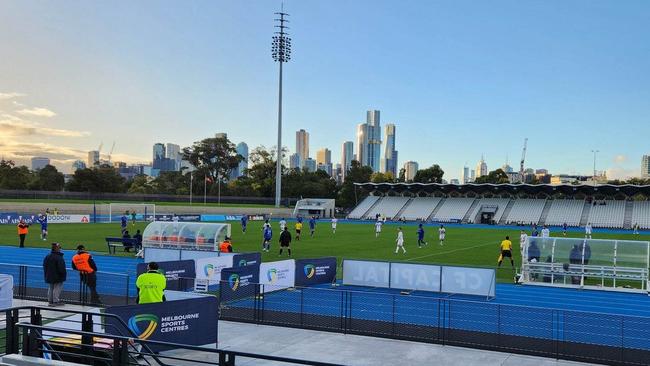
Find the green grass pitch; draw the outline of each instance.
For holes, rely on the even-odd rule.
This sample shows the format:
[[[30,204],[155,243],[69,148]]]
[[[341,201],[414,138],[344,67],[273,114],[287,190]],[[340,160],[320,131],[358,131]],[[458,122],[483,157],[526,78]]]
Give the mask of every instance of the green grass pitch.
[[[425,226],[425,239],[430,245],[419,249],[417,245],[416,225],[402,225],[404,231],[406,254],[395,254],[395,241],[398,224],[386,224],[379,238],[374,237],[374,224],[339,223],[336,234],[332,233],[330,222],[321,222],[317,225],[315,236],[310,238],[308,226],[304,224],[303,237],[300,241],[293,241],[291,246],[293,258],[310,258],[328,256],[336,256],[339,260],[339,266],[341,258],[356,259],[406,261],[416,263],[433,263],[491,267],[495,267],[499,251],[499,243],[508,234],[514,243],[515,266],[521,265],[518,246],[519,230],[505,228],[447,227],[446,241],[442,247],[438,243],[437,226]],[[73,249],[82,242],[89,250],[96,252],[106,252],[105,236],[120,236],[119,222],[110,224],[50,224],[48,241],[42,241],[39,237],[40,225],[32,225],[25,244],[29,247],[48,247],[52,241],[59,241],[65,249]],[[242,234],[240,223],[232,222],[233,247],[236,252],[260,251],[262,241],[261,222],[250,221],[247,234]],[[0,228],[0,245],[18,245],[17,227],[3,224]],[[278,260],[279,245],[277,241],[279,234],[278,222],[273,222],[273,236],[271,252],[262,254],[263,261]],[[593,238],[610,239],[645,240],[631,234],[596,233]],[[499,282],[510,282],[514,278],[509,263],[504,262],[503,268],[498,271]],[[147,223],[142,222],[133,227],[129,222],[129,230],[132,234],[137,229],[143,230]],[[569,237],[582,237],[582,233],[577,232],[573,233],[569,232]],[[561,232],[556,229],[551,236],[562,236]],[[293,227],[294,223],[290,221],[289,226],[294,237]],[[126,256],[131,254],[118,252],[118,255]]]

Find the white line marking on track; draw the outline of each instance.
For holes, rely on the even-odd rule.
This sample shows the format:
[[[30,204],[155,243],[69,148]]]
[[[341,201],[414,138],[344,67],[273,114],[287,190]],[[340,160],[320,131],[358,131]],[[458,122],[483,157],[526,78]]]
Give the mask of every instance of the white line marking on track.
[[[410,261],[434,256],[439,255],[448,254],[452,253],[466,250],[473,249],[490,245],[495,245],[493,241],[488,243],[482,244],[469,247],[465,247],[447,251],[443,252],[433,253],[428,255],[422,256],[406,259],[406,261]]]

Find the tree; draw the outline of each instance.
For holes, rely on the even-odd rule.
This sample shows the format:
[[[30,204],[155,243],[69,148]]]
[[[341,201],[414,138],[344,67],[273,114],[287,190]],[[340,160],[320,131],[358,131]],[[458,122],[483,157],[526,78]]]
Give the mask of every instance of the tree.
[[[444,172],[439,165],[435,164],[431,166],[431,167],[417,171],[413,180],[414,182],[427,183],[442,183],[442,179]]]
[[[246,170],[246,175],[251,179],[247,179],[251,186],[251,191],[255,192],[255,196],[267,197],[271,197],[275,194],[276,152],[276,148],[268,149],[263,146],[258,146],[249,154],[249,160],[252,164],[250,168]],[[287,152],[287,148],[282,148],[282,160],[284,161]],[[282,163],[282,171],[284,176],[286,167]]]
[[[367,196],[367,193],[361,191],[355,199],[355,188],[354,183],[362,183],[369,182],[372,174],[373,173],[371,168],[367,166],[362,166],[358,161],[354,160],[351,162],[350,169],[346,173],[345,180],[339,191],[337,204],[343,207],[352,207],[357,204],[357,200]]]
[[[184,175],[181,171],[166,171],[160,173],[158,177],[153,180],[151,184],[153,187],[156,193],[162,194],[181,195],[189,194],[189,183],[190,178],[188,174]],[[202,179],[206,179],[203,176]]]
[[[100,193],[120,193],[126,191],[125,180],[113,167],[107,166],[103,166],[94,168],[78,169],[65,187],[70,191]]]
[[[155,192],[153,185],[151,184],[148,176],[142,174],[136,176],[131,180],[130,185],[126,193],[139,194],[150,194]]]
[[[507,174],[501,169],[497,169],[489,172],[488,175],[482,176],[475,179],[474,183],[491,183],[496,184],[509,183],[509,179]]]
[[[400,182],[405,182],[406,180],[406,175],[405,177],[406,171],[406,169],[402,168],[401,168],[399,172],[399,173],[397,181]]]
[[[230,171],[238,166],[243,159],[241,155],[237,154],[235,145],[229,141],[226,137],[212,137],[195,142],[192,146],[183,148],[183,159],[186,160],[196,167],[198,172],[195,176],[202,175],[209,178],[213,181],[216,181],[217,177],[228,177]]]
[[[33,175],[26,166],[15,166],[14,162],[10,160],[4,160],[0,160],[0,188],[4,189],[21,190],[30,188],[30,184],[34,179]]]
[[[36,173],[36,178],[34,182],[33,187],[38,190],[51,191],[59,191],[63,190],[64,184],[64,175],[57,170],[54,166],[48,164]]]

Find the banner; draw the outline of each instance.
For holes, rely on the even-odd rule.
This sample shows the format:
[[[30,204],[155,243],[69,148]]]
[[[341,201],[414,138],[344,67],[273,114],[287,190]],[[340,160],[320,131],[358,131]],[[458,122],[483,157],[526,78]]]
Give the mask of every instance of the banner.
[[[257,252],[252,253],[238,253],[233,256],[233,267],[236,267],[252,265],[257,265],[261,264],[261,253]]]
[[[26,223],[31,224],[37,223],[37,215],[20,215],[14,212],[6,212],[4,213],[0,213],[0,224],[11,224],[16,225],[19,223],[20,219],[24,219]]]
[[[333,283],[336,279],[337,262],[336,257],[325,257],[327,258],[305,259],[300,259],[295,261],[295,286],[307,286],[328,283]]]
[[[220,222],[225,221],[225,215],[224,215],[205,214],[201,215],[200,216],[200,221],[207,222]]]
[[[190,214],[182,214],[178,215],[170,214],[158,214],[154,215],[146,214],[145,217],[147,221],[151,221],[155,216],[155,221],[172,222],[172,221],[185,222],[196,222],[201,221],[201,215],[197,214],[196,215]]]
[[[233,267],[233,256],[220,256],[218,257],[214,257],[195,259],[196,278],[200,280],[205,280],[209,281],[209,284],[219,284],[221,277],[221,271],[224,269]]]
[[[242,215],[225,215],[225,220],[228,221],[240,221],[242,217]]]
[[[351,285],[388,288],[390,285],[390,280],[389,276],[390,270],[390,263],[388,262],[349,260],[343,260],[343,285]]]
[[[56,215],[48,214],[47,219],[49,224],[54,223],[89,223],[90,219],[90,215]]]
[[[295,261],[291,258],[290,260],[286,260],[271,262],[267,262],[261,263],[259,278],[263,293],[275,291],[288,288],[295,286]]]
[[[256,295],[257,284],[259,281],[260,265],[251,265],[249,266],[236,267],[223,269],[221,272],[220,297],[222,301],[229,301],[252,297]]]
[[[14,287],[13,284],[13,276],[5,274],[0,274],[0,310],[8,309],[12,307]]]
[[[156,262],[159,266],[159,271],[164,274],[167,280],[167,289],[172,290],[184,291],[189,288],[193,288],[194,284],[193,278],[196,278],[196,274],[194,260],[182,260],[180,261],[174,261]],[[147,271],[147,263],[139,263],[137,266],[137,274],[139,275]]]
[[[496,273],[494,269],[459,267],[443,266],[441,272],[442,276],[441,287],[441,291],[447,293],[462,294],[477,295],[495,297],[495,291]]]
[[[216,344],[217,340],[217,320],[218,306],[216,297],[210,296],[206,296],[197,298],[139,305],[115,306],[107,308],[106,313],[117,315],[121,319],[127,324],[129,329],[140,339],[184,344],[198,346]],[[116,329],[124,330],[124,325],[114,318],[106,317],[107,327],[112,326]],[[148,345],[154,351],[168,350],[173,348],[167,346]]]
[[[415,264],[403,263],[391,263],[390,268],[390,288],[439,292],[440,290],[440,277],[441,267],[436,265]]]

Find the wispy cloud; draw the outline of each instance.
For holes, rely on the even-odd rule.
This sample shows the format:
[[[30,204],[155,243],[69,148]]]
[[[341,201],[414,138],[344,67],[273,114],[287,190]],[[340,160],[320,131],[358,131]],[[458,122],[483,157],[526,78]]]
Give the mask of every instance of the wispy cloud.
[[[0,100],[7,100],[26,96],[26,94],[14,92],[10,92],[8,93],[0,93]]]
[[[90,133],[86,131],[78,131],[46,127],[36,123],[31,122],[9,114],[0,115],[0,135],[7,136],[47,136],[70,137],[82,137],[90,135]]]
[[[29,109],[24,109],[16,111],[16,113],[27,116],[46,117],[48,118],[56,116],[56,113],[46,108],[33,108]]]
[[[619,154],[615,156],[614,161],[615,164],[621,164],[627,161],[627,157],[628,156]]]

